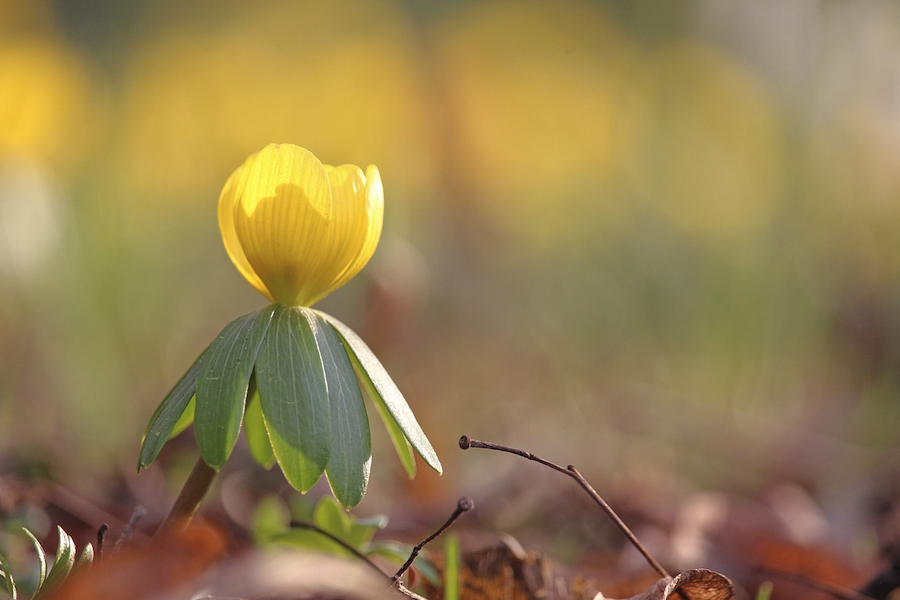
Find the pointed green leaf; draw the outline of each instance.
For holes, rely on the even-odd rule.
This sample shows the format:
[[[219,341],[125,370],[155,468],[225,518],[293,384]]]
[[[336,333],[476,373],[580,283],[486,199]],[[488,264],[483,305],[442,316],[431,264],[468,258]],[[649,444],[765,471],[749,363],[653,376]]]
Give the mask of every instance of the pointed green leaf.
[[[93,544],[89,543],[83,549],[74,567],[75,570],[78,570],[82,568],[88,567],[93,564],[94,556],[94,551]]]
[[[47,596],[62,584],[71,572],[75,562],[75,548],[74,541],[62,528],[58,526],[59,541],[55,560],[44,582],[32,597],[32,600],[39,600]]]
[[[389,563],[401,566],[412,553],[413,549],[412,545],[405,544],[392,540],[386,540],[372,543],[366,553],[372,556],[379,556],[386,559]],[[440,579],[439,577],[432,582],[436,587],[440,585]]]
[[[380,395],[373,385],[370,378],[366,376],[358,360],[352,351],[347,351],[348,356],[351,360],[359,377],[360,381],[374,405],[378,414],[385,426],[403,467],[411,479],[416,475],[416,464],[412,447],[397,422],[388,410]]]
[[[196,406],[196,396],[193,395],[184,411],[174,425],[172,431],[169,436],[170,440],[181,433],[191,425],[194,421]]]
[[[196,390],[195,432],[198,446],[203,457],[209,466],[220,470],[232,451],[241,427],[250,379],[261,344],[269,328],[276,305],[269,305],[263,309],[236,319],[227,325],[209,347],[202,363]]]
[[[380,556],[397,565],[403,564],[412,553],[414,547],[389,540],[378,542],[370,545],[367,554],[372,555]],[[431,585],[437,588],[441,587],[441,575],[434,565],[430,563],[424,554],[419,554],[414,561],[413,565],[421,576],[425,578]]]
[[[13,600],[17,600],[17,587],[9,564],[3,555],[0,553],[0,572],[2,572],[2,578],[4,590],[11,598]]]
[[[414,478],[416,471],[416,462],[411,445],[396,421],[388,410],[380,396],[369,380],[362,372],[362,368],[358,364],[354,356],[353,361],[357,368],[360,379],[375,407],[378,414],[386,428],[393,445],[403,467],[410,479]]]
[[[319,501],[314,512],[313,521],[318,527],[347,543],[351,525],[351,518],[344,510],[337,501],[327,496],[323,496]]]
[[[338,333],[348,351],[348,354],[356,367],[361,378],[368,389],[374,390],[383,402],[384,407],[413,447],[430,467],[441,474],[442,468],[439,459],[416,419],[405,399],[381,363],[359,336],[339,320],[319,311],[315,311],[329,323]]]
[[[47,573],[47,563],[46,554],[42,546],[35,536],[28,529],[23,527],[23,530],[30,539],[35,548],[39,566],[38,581],[37,587],[40,588],[46,579]]]
[[[289,527],[291,517],[290,512],[285,502],[280,496],[270,495],[262,498],[257,504],[253,512],[250,529],[255,542],[261,545],[284,533]]]
[[[254,460],[266,469],[270,469],[275,463],[275,456],[264,423],[258,390],[253,379],[251,379],[249,399],[244,417],[244,430],[250,453]]]
[[[335,497],[347,508],[355,507],[362,499],[366,491],[371,465],[371,441],[367,414],[355,372],[341,341],[332,327],[313,310],[304,309],[309,319],[316,322],[316,340],[321,356],[325,374],[331,410],[332,450],[325,472]]]
[[[156,457],[166,442],[171,436],[194,394],[203,359],[208,349],[197,358],[193,364],[159,405],[149,421],[142,444],[139,459],[138,471],[148,466]]]
[[[256,378],[265,425],[277,460],[288,482],[302,493],[308,491],[320,478],[328,462],[332,445],[331,417],[325,374],[314,331],[318,321],[310,321],[305,310],[279,305],[274,314],[270,330],[263,342],[256,364]]]
[[[381,515],[365,519],[353,520],[352,519],[347,541],[353,546],[362,550],[367,549],[374,536],[377,531],[386,527],[388,520],[386,516]]]
[[[318,502],[312,516],[312,522],[319,529],[346,543],[352,527],[352,519],[335,499],[324,495]],[[274,536],[271,541],[281,544],[313,550],[340,556],[351,556],[350,552],[338,543],[318,531],[300,527],[295,527],[286,533]]]
[[[294,548],[301,548],[308,551],[327,553],[336,556],[348,557],[352,554],[336,542],[316,531],[302,528],[293,528],[284,533],[272,537],[270,541],[276,545]]]

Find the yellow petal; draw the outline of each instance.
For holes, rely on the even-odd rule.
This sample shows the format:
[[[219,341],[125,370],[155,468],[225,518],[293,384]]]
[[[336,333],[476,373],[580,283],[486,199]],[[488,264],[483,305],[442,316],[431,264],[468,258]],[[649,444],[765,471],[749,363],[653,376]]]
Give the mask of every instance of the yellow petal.
[[[234,264],[253,286],[271,301],[286,305],[309,306],[349,280],[366,264],[374,252],[381,231],[383,216],[383,192],[378,169],[371,165],[365,174],[355,165],[325,166],[310,152],[297,146],[273,144],[247,159],[230,177],[220,197],[219,220],[225,246]]]
[[[351,165],[344,165],[333,170],[329,175],[335,206],[336,218],[339,210],[347,213],[339,218],[347,223],[347,237],[343,247],[347,250],[339,256],[344,266],[333,279],[310,303],[316,302],[347,282],[365,266],[375,251],[382,231],[384,206],[383,189],[379,171],[373,164],[368,167],[364,177],[360,168]]]
[[[246,170],[246,163],[234,171],[227,181],[221,193],[218,208],[218,219],[221,233],[227,253],[238,270],[253,287],[271,301],[274,301],[270,293],[253,269],[247,259],[242,248],[235,229],[235,212],[239,196],[239,184],[241,176]]]
[[[288,305],[304,305],[327,284],[327,273],[323,274],[323,263],[333,251],[328,241],[329,231],[333,224],[331,192],[325,168],[312,153],[295,145],[268,145],[246,166],[246,178],[242,175],[239,187],[242,191],[236,202],[235,215],[235,232],[247,260],[275,302]]]

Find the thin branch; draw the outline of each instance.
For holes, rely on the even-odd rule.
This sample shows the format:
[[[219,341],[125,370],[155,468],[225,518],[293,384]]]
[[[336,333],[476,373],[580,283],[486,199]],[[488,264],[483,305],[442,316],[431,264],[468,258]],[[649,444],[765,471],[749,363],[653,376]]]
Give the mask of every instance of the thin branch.
[[[313,531],[329,539],[339,545],[344,549],[351,553],[356,557],[362,560],[381,575],[388,579],[389,575],[383,571],[365,554],[346,542],[311,522],[300,520],[292,520],[290,524],[290,528],[301,528]]]
[[[97,536],[96,540],[97,544],[96,553],[96,560],[99,564],[103,557],[104,543],[106,535],[109,529],[109,525],[107,523],[103,523],[99,528],[97,532]]]
[[[311,522],[297,520],[291,522],[290,526],[308,529],[326,537],[362,560],[384,577],[390,580],[392,587],[402,594],[413,600],[429,600],[413,592],[398,582],[394,581],[385,573],[366,555],[349,544]]]
[[[130,541],[138,521],[146,515],[147,511],[142,505],[137,505],[132,514],[116,541],[113,547],[113,552],[114,552],[123,547],[129,541]],[[98,533],[98,540],[99,538],[99,531]]]
[[[459,500],[455,510],[446,522],[436,531],[424,540],[414,547],[408,559],[404,564],[391,579],[391,585],[396,584],[401,576],[408,570],[423,547],[439,536],[451,526],[462,514],[471,510],[474,508],[474,502],[471,498],[463,496]]]
[[[409,558],[397,573],[388,579],[390,586],[406,596],[414,600],[427,600],[405,587],[399,579],[409,568],[423,547],[437,537],[447,529],[464,513],[474,509],[474,503],[469,497],[461,497],[458,501],[456,508],[446,523],[414,548]],[[302,521],[291,521],[291,527],[301,527],[318,533],[326,537],[361,559],[384,577],[389,577],[370,558],[349,544],[313,523]]]
[[[510,453],[541,464],[554,470],[573,478],[585,491],[607,514],[648,562],[653,569],[663,577],[671,578],[668,572],[652,556],[628,527],[577,470],[572,464],[564,468],[529,452],[508,446],[473,439],[464,434],[459,441],[460,448],[464,450],[471,448],[481,448]]]

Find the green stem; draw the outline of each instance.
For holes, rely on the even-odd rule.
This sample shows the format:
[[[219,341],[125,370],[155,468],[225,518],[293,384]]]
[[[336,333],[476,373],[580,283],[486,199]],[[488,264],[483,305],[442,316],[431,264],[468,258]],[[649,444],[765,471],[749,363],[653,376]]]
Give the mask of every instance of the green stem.
[[[181,532],[188,526],[208,492],[217,471],[208,465],[201,456],[197,461],[168,515],[158,529],[154,537],[161,538],[169,534]]]

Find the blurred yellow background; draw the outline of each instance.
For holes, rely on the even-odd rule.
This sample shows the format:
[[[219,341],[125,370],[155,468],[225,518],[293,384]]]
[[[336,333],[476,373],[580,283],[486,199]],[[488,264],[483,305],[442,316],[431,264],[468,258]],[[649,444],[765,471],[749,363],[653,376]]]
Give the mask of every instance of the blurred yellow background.
[[[386,222],[382,244],[364,274],[321,306],[355,327],[382,357],[446,463],[442,481],[424,475],[408,488],[423,499],[484,484],[486,478],[454,444],[461,433],[528,448],[604,482],[671,469],[697,484],[751,489],[773,478],[799,479],[828,497],[849,484],[867,482],[900,438],[900,67],[900,7],[895,3],[647,2],[502,0],[436,2],[409,0],[127,2],[0,0],[0,456],[33,457],[92,479],[133,468],[143,427],[157,403],[223,325],[263,302],[232,268],[218,237],[215,204],[230,171],[269,142],[296,142],[329,163],[378,164],[385,182]],[[376,435],[371,507],[387,506],[399,470],[386,439]]]

